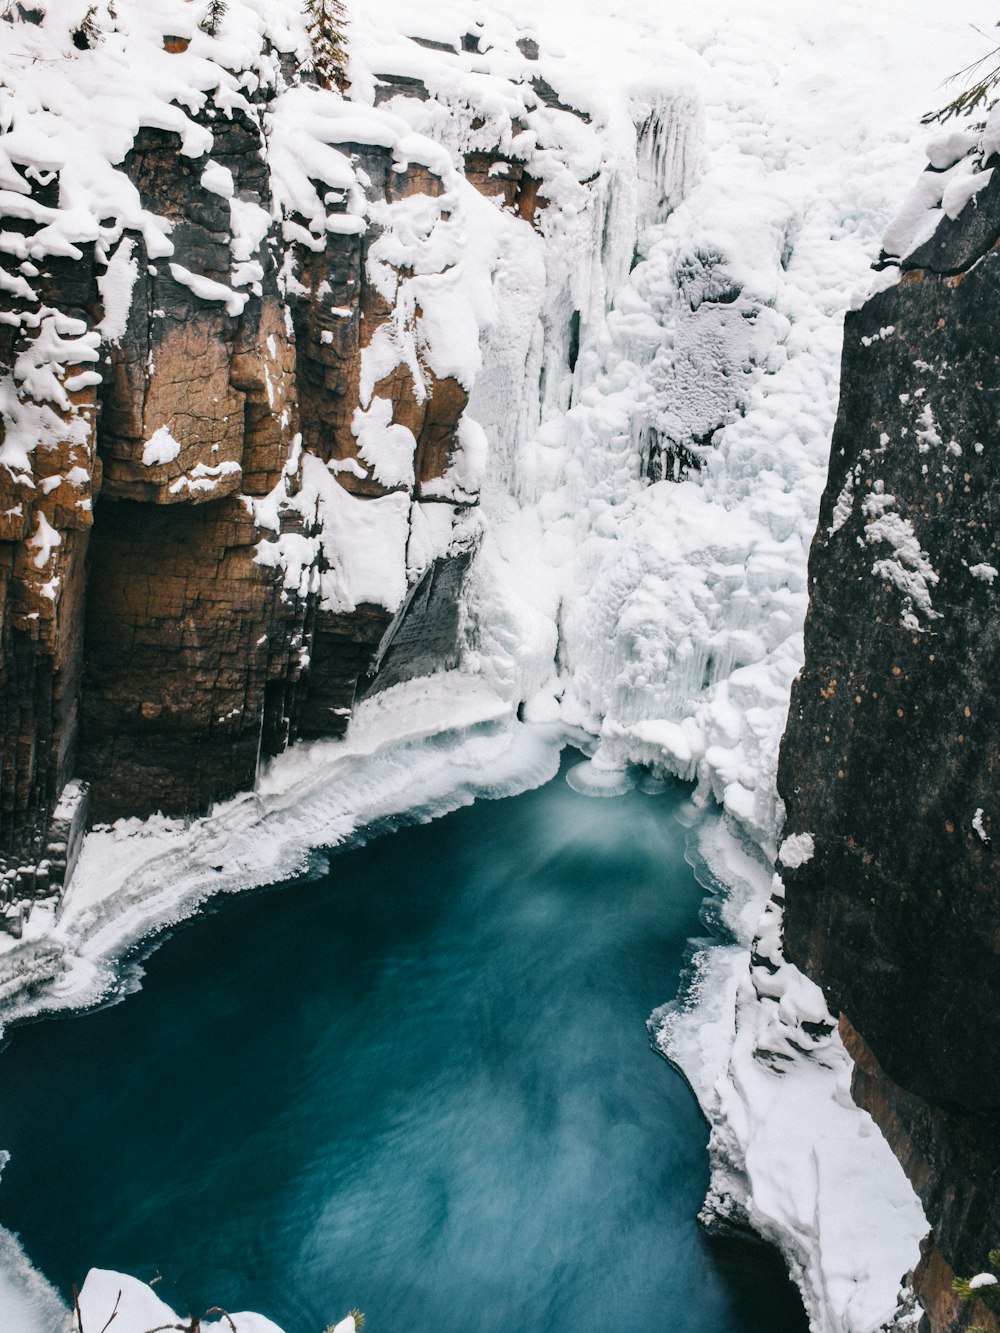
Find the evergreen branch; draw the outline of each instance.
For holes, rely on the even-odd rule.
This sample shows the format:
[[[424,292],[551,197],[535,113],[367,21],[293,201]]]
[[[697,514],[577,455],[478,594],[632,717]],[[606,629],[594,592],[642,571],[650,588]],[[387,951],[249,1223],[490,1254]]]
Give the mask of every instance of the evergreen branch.
[[[208,35],[213,36],[217,35],[219,27],[228,7],[226,0],[210,0],[205,14],[199,24],[200,29]]]
[[[998,99],[987,100],[992,92],[1000,86],[1000,45],[988,52],[951,76],[945,83],[950,84],[975,76],[975,82],[961,91],[944,106],[923,116],[921,120],[922,124],[943,123],[955,116],[969,116],[981,107],[987,112],[992,110]],[[997,62],[985,73],[980,72],[988,62]]]

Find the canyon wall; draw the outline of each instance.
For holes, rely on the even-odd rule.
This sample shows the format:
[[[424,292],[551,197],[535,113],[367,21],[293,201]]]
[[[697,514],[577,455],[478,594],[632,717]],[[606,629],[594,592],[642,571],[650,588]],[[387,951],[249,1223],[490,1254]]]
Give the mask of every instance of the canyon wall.
[[[875,32],[854,23],[850,107],[827,64],[840,19],[773,22],[762,65],[759,15],[710,17],[696,56],[649,41],[659,13],[623,44],[617,15],[604,43],[554,17],[548,29],[592,64],[558,58],[510,17],[356,14],[350,98],[311,85],[300,4],[234,0],[213,36],[188,0],[95,5],[96,38],[71,27],[84,0],[53,0],[0,25],[6,60],[0,88],[0,634],[0,923],[17,934],[32,900],[59,892],[86,825],[159,810],[186,816],[254,783],[261,761],[296,741],[344,735],[356,700],[464,657],[468,679],[532,721],[559,721],[595,735],[606,772],[638,764],[693,781],[771,857],[777,849],[776,755],[805,612],[804,548],[814,524],[836,399],[840,316],[896,185],[885,182],[916,117],[896,101],[912,75],[894,14]],[[881,1123],[935,1220],[938,1241],[922,1265],[924,1291],[946,1293],[949,1265],[972,1272],[996,1241],[990,1153],[997,1103],[986,1057],[996,1018],[982,1002],[997,946],[987,877],[990,851],[991,435],[997,375],[987,326],[997,210],[988,187],[848,327],[844,398],[813,568],[807,668],[797,687],[780,782],[800,855],[787,854],[789,953],[824,985],[856,1062],[855,1095]],[[894,1159],[840,1089],[849,1062],[817,990],[780,957],[775,906],[717,989],[736,1014],[720,1066],[692,1081],[713,1124],[713,1158],[735,1162],[736,1194],[713,1190],[706,1212],[751,1222],[782,1247],[817,1326],[867,1333],[890,1317],[898,1278],[923,1221]],[[79,917],[48,955],[40,909],[27,936],[3,955],[7,993],[41,992],[81,946]],[[109,913],[131,905],[133,886],[118,883]],[[490,482],[488,526],[477,506],[484,471]],[[177,861],[146,870],[144,884],[178,872]],[[871,57],[898,59],[895,84]],[[891,1237],[873,1251],[865,1227]]]
[[[1000,1238],[1000,1003],[1000,904],[995,847],[1000,781],[997,765],[1000,647],[997,517],[1000,501],[997,441],[1000,359],[995,317],[1000,289],[1000,177],[986,169],[973,175],[975,135],[956,134],[949,155],[941,148],[910,203],[945,204],[922,219],[924,234],[909,251],[903,223],[887,236],[889,286],[846,317],[840,402],[829,473],[810,559],[804,667],[794,686],[779,770],[779,788],[786,806],[784,943],[787,955],[822,986],[857,1064],[852,1091],[883,1129],[921,1198],[934,1231],[914,1279],[929,1331],[998,1325],[982,1307],[961,1307],[950,1291],[952,1276],[979,1273]],[[948,188],[965,194],[949,208]]]
[[[216,37],[195,26],[194,9],[179,2],[158,15],[100,7],[97,35],[67,26],[63,4],[5,17],[0,34],[11,51],[11,113],[0,123],[0,572],[0,925],[18,934],[31,901],[60,889],[83,826],[128,815],[201,813],[220,798],[252,786],[260,760],[297,740],[343,735],[357,695],[453,664],[458,656],[460,589],[479,539],[478,498],[486,441],[468,414],[498,237],[535,226],[546,204],[541,176],[565,171],[559,161],[532,167],[546,143],[535,113],[572,115],[534,68],[537,49],[503,54],[519,66],[506,108],[477,116],[470,98],[437,101],[448,147],[417,134],[391,111],[401,97],[418,111],[431,96],[421,81],[388,69],[376,77],[370,106],[310,84],[302,37],[241,7]],[[110,88],[115,127],[81,115],[82,98]],[[30,73],[39,55],[61,62],[66,90]],[[460,45],[436,44],[460,65],[476,58],[474,33]]]

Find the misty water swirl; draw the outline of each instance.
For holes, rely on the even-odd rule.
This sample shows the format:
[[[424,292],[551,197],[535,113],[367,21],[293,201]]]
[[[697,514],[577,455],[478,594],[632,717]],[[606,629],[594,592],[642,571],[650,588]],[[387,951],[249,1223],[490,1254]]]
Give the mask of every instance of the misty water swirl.
[[[509,800],[486,802],[318,861],[313,877],[222,905],[164,940],[146,963],[142,989],[112,1009],[18,1029],[4,1055],[0,1141],[13,1152],[2,1185],[2,1221],[19,1232],[31,1258],[65,1291],[92,1266],[119,1268],[147,1280],[163,1275],[155,1290],[181,1312],[216,1305],[260,1310],[291,1333],[316,1333],[353,1305],[365,1309],[372,1333],[480,1333],[620,1327],[639,1333],[798,1333],[805,1317],[776,1257],[760,1247],[707,1241],[693,1221],[706,1187],[706,1126],[682,1077],[649,1050],[644,1020],[676,987],[703,896],[684,860],[684,828],[672,817],[686,793],[590,801],[560,781]]]

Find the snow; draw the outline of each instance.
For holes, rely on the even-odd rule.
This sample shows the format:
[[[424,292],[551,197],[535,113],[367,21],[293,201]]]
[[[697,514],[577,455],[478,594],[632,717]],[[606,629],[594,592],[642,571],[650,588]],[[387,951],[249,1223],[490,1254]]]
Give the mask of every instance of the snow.
[[[959,178],[949,182],[942,195],[941,202],[942,211],[951,219],[956,219],[968,202],[989,184],[993,174],[993,168],[980,171],[978,174]]]
[[[49,523],[43,512],[38,511],[36,515],[37,523],[35,532],[30,539],[30,544],[37,552],[32,561],[36,569],[43,569],[51,559],[53,551],[62,543],[61,534]]]
[[[104,308],[104,316],[99,326],[103,341],[118,343],[126,331],[128,315],[131,305],[133,288],[138,275],[138,262],[133,256],[135,241],[133,237],[125,236],[121,240],[108,261],[105,271],[98,276],[98,285]]]
[[[249,298],[248,293],[239,293],[224,284],[204,276],[193,273],[182,265],[171,262],[169,268],[174,280],[190,289],[198,298],[207,302],[220,302],[224,304],[228,315],[235,316],[241,314]]]
[[[931,238],[944,215],[955,217],[981,186],[981,178],[975,175],[977,164],[972,158],[962,158],[944,171],[925,172],[913,186],[883,238],[883,247],[888,255],[904,257]]]
[[[167,426],[163,425],[158,428],[144,444],[142,454],[142,462],[148,466],[162,465],[174,461],[180,453],[181,445],[173,436]]]
[[[409,519],[410,531],[406,554],[407,574],[411,585],[436,560],[458,550],[467,550],[473,547],[482,529],[478,513],[461,510],[446,504],[434,502],[418,502],[411,507]]]
[[[976,1275],[969,1280],[969,1287],[976,1290],[997,1285],[1000,1280],[993,1274],[984,1272]]]
[[[263,276],[263,268],[259,261],[254,259],[270,230],[272,221],[270,215],[257,203],[232,196],[230,200],[231,248],[233,263],[231,271],[231,280],[233,287],[250,286],[255,295],[260,295],[259,284]],[[269,349],[274,358],[273,336],[269,336]]]
[[[130,1276],[104,1269],[91,1269],[79,1294],[79,1306],[85,1329],[100,1329],[114,1312],[114,1327],[117,1333],[147,1333],[154,1329],[183,1327],[180,1317],[157,1296],[150,1286]],[[228,1312],[215,1319],[203,1318],[200,1327],[210,1333],[282,1333],[277,1325],[261,1315],[247,1312]],[[333,1326],[333,1333],[356,1333],[355,1319],[349,1316]]]
[[[814,836],[810,833],[804,833],[786,836],[779,849],[778,856],[779,863],[786,869],[795,869],[812,859],[815,851]]]
[[[992,155],[1000,151],[1000,109],[995,107],[989,114],[982,134],[981,151],[984,160],[988,160]]]
[[[960,159],[966,156],[978,147],[982,136],[974,130],[966,128],[952,128],[940,137],[929,142],[924,149],[929,163],[935,170],[942,171],[952,166]]]
[[[171,483],[168,489],[173,494],[178,494],[185,490],[191,493],[214,490],[222,477],[241,473],[241,465],[233,460],[227,460],[215,465],[211,465],[199,462]],[[169,452],[169,446],[163,452]],[[145,463],[145,449],[143,459]]]
[[[8,1333],[70,1333],[69,1312],[56,1292],[31,1264],[17,1237],[0,1227],[0,1326]],[[7,1159],[7,1154],[3,1154],[3,1164]]]
[[[789,0],[710,0],[669,15],[652,0],[617,8],[598,0],[449,0],[351,5],[351,98],[286,83],[280,68],[305,56],[302,8],[291,0],[232,0],[216,39],[198,30],[196,5],[118,0],[114,21],[99,5],[102,40],[83,53],[69,39],[82,4],[50,0],[42,25],[0,23],[0,208],[38,230],[0,233],[0,245],[22,266],[3,282],[26,304],[44,261],[95,246],[104,319],[95,327],[42,305],[1,316],[30,335],[0,394],[5,429],[0,458],[30,489],[32,452],[88,436],[69,394],[100,381],[100,343],[123,337],[136,276],[135,239],[195,296],[239,317],[259,291],[262,249],[272,231],[320,253],[331,237],[374,231],[365,278],[393,309],[364,347],[355,434],[361,459],[326,465],[297,444],[276,489],[244,501],[261,528],[257,559],[277,569],[288,594],[315,589],[326,612],[373,604],[394,613],[429,562],[469,535],[481,542],[463,600],[463,671],[406,686],[360,705],[346,741],[297,747],[264,770],[255,789],[190,824],[135,820],[89,835],[58,923],[36,912],[22,941],[0,939],[0,998],[9,1017],[91,1002],[115,984],[121,951],[159,925],[191,913],[206,896],[292,875],[311,846],[334,843],[386,813],[431,813],[549,777],[566,727],[588,732],[595,752],[573,784],[605,793],[672,772],[695,783],[698,807],[720,804],[730,822],[710,853],[729,896],[720,910],[738,942],[700,953],[690,1000],[664,1028],[663,1048],[682,1064],[713,1125],[713,1210],[744,1212],[788,1257],[818,1333],[870,1333],[893,1314],[895,1281],[914,1261],[923,1219],[888,1150],[845,1091],[850,1068],[834,1032],[815,1040],[800,1026],[827,1018],[819,991],[779,956],[780,893],[739,837],[788,866],[806,859],[808,833],[782,838],[774,769],[792,681],[801,665],[807,567],[836,407],[843,312],[898,275],[868,273],[880,247],[901,256],[976,199],[1000,140],[998,112],[980,133],[953,129],[933,141],[924,174],[922,112],[939,102],[941,80],[982,54],[981,28],[995,20],[984,0],[969,0],[962,24],[921,0],[901,25],[895,0],[804,7]],[[120,166],[141,126],[176,132],[205,189],[230,202],[229,284],[176,263],[169,219],[147,211]],[[898,592],[905,624],[929,623],[936,579],[904,504],[880,490],[858,502],[849,481],[834,508],[833,536],[861,503],[874,574]],[[413,434],[390,419],[383,381],[403,368],[420,403],[437,381],[451,376],[471,394],[446,475],[414,498]],[[259,113],[247,96],[262,84],[275,91],[264,113],[274,213],[238,197],[198,111]],[[533,228],[464,180],[463,155],[496,147],[539,183],[546,205]],[[396,170],[424,166],[439,192],[382,200],[351,158],[352,143],[386,147]],[[210,495],[239,465],[198,465],[171,484],[176,494]],[[420,79],[430,95],[373,106],[377,75]],[[58,208],[30,199],[28,170],[59,173]],[[51,558],[59,534],[39,514],[31,541],[39,569]],[[950,448],[928,405],[922,405],[918,448]],[[166,424],[143,447],[149,465],[174,461]],[[539,98],[535,76],[587,113],[586,121]],[[349,471],[390,491],[362,500],[339,483]],[[483,25],[479,54],[459,51],[473,20]],[[4,1324],[31,1333],[45,1320],[23,1312]],[[525,34],[538,41],[539,60],[526,61],[515,44]],[[281,278],[290,296],[305,291],[289,261]],[[166,33],[191,37],[186,52],[164,51]],[[118,1279],[104,1274],[91,1288],[100,1303]],[[776,971],[749,965],[752,941]],[[470,519],[456,507],[479,495],[482,509]],[[412,36],[445,42],[452,51],[426,50]]]
[[[827,531],[829,536],[835,535],[845,524],[852,514],[854,505],[854,493],[855,477],[852,471],[848,476],[835,504],[831,524]]]
[[[984,844],[989,843],[991,840],[985,829],[983,821],[984,813],[983,808],[979,807],[974,813],[972,821],[972,827],[980,839]]]
[[[869,545],[884,543],[890,547],[892,555],[874,560],[871,572],[895,587],[901,595],[902,605],[901,622],[909,629],[918,631],[922,629],[917,611],[927,620],[939,619],[941,615],[932,608],[931,590],[939,581],[939,577],[919,543],[910,520],[893,511],[895,497],[884,492],[884,483],[875,481],[872,492],[861,503],[866,519],[864,538]]]
[[[464,502],[471,502],[477,499],[485,480],[489,455],[489,441],[485,432],[478,422],[466,412],[458,422],[456,448],[447,469],[441,478],[428,481],[422,485],[422,495],[440,499],[449,498]]]
[[[15,359],[13,374],[23,393],[38,403],[47,402],[68,413],[73,409],[64,384],[67,366],[98,362],[98,334],[89,331],[84,321],[43,307],[37,322],[37,334]]]
[[[202,188],[231,200],[235,192],[235,186],[232,172],[220,163],[210,160],[201,174],[200,181]]]
[[[328,611],[349,612],[366,602],[395,612],[406,595],[406,555],[411,507],[408,492],[398,491],[373,499],[362,499],[349,494],[320,460],[308,454],[303,459],[301,486],[294,495],[288,495],[288,478],[283,476],[272,493],[260,501],[245,500],[260,526],[279,532],[281,510],[298,512],[315,530],[310,537],[294,531],[259,541],[256,558],[261,564],[282,570],[284,588],[305,594],[314,575],[317,552],[323,553],[322,570],[318,575],[321,608]]]
[[[894,1312],[900,1278],[912,1265],[927,1223],[901,1168],[868,1114],[856,1106],[850,1096],[851,1063],[817,987],[780,956],[781,888],[758,853],[732,823],[713,815],[694,831],[690,856],[706,886],[727,896],[722,918],[737,942],[701,950],[693,959],[691,983],[681,1001],[653,1015],[652,1030],[656,1045],[685,1072],[713,1127],[709,1147],[712,1177],[702,1215],[707,1222],[729,1219],[745,1222],[780,1247],[800,1288],[814,1331],[871,1330],[882,1327]],[[752,944],[756,966],[747,967],[747,951]]]
[[[371,466],[374,479],[385,487],[405,486],[411,489],[414,483],[414,459],[416,441],[411,431],[403,425],[392,424],[393,404],[389,399],[374,397],[367,410],[356,408],[353,419],[352,432],[357,440],[359,456]]]

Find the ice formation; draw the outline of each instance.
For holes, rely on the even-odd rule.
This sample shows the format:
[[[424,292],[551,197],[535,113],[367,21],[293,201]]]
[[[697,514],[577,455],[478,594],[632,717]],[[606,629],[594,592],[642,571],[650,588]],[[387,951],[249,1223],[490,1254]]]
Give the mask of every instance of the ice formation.
[[[701,1218],[709,1225],[748,1226],[780,1247],[804,1297],[812,1328],[833,1331],[907,1327],[894,1322],[902,1279],[911,1270],[927,1227],[919,1201],[871,1118],[854,1104],[850,1091],[852,1065],[818,987],[781,956],[781,878],[771,875],[752,845],[721,820],[710,818],[695,832],[694,859],[702,884],[724,897],[720,916],[734,943],[698,950],[691,964],[691,990],[685,1003],[668,1005],[654,1015],[650,1026],[659,1049],[683,1069],[713,1127],[710,1145],[712,1176]],[[791,859],[804,853],[800,845],[786,851]]]
[[[550,777],[568,727],[590,734],[597,750],[576,784],[612,790],[670,772],[695,782],[699,807],[717,801],[728,823],[707,822],[701,855],[731,896],[724,914],[736,942],[701,953],[688,1004],[662,1013],[656,1040],[684,1069],[713,1125],[710,1213],[747,1221],[782,1247],[819,1333],[866,1333],[893,1320],[898,1281],[914,1260],[924,1220],[889,1150],[847,1092],[848,1063],[818,991],[780,957],[780,889],[762,866],[777,855],[782,822],[773,779],[790,684],[801,662],[806,570],[836,402],[842,316],[882,244],[903,254],[987,184],[967,163],[974,144],[954,135],[931,146],[936,171],[911,188],[921,162],[919,121],[945,76],[980,53],[975,36],[925,0],[902,26],[892,4],[833,2],[820,13],[780,0],[747,6],[713,0],[677,15],[650,0],[613,10],[599,0],[412,3],[352,7],[350,100],[293,86],[278,101],[268,133],[276,194],[307,246],[328,228],[365,229],[365,195],[340,143],[378,143],[438,174],[445,193],[384,205],[369,277],[414,317],[382,330],[366,350],[355,431],[363,464],[386,486],[408,482],[412,442],[387,420],[374,386],[397,363],[456,377],[471,393],[459,453],[434,502],[411,507],[405,490],[360,505],[317,459],[305,459],[302,490],[252,502],[264,532],[258,555],[297,588],[324,546],[324,606],[400,605],[410,580],[453,540],[449,505],[481,492],[482,547],[466,592],[463,670],[392,690],[360,707],[346,742],[313,743],[274,760],[253,791],[193,823],[130,820],[91,834],[59,920],[36,911],[22,941],[0,940],[0,1001],[8,1018],[90,1002],[122,983],[115,961],[130,943],[217,893],[291,875],[309,847],[408,813],[424,819],[480,794],[514,791]],[[100,228],[108,212],[142,235],[152,258],[170,258],[169,226],[146,212],[115,170],[140,122],[178,131],[184,152],[206,152],[205,135],[180,104],[214,88],[217,105],[238,101],[279,51],[302,51],[303,23],[294,0],[231,0],[218,40],[195,32],[196,8],[168,0],[169,20],[195,39],[181,66],[158,57],[165,16],[118,0],[129,21],[107,45],[104,83],[85,87],[85,61],[43,94],[32,66],[0,92],[0,120],[9,133],[36,137],[39,170],[62,169],[62,199],[34,240],[64,255],[97,238],[106,255],[104,336],[121,330],[136,272],[130,246]],[[92,375],[96,334],[48,314],[18,375],[33,397],[28,407],[0,383],[8,425],[1,460],[26,473],[31,448],[65,426],[66,378]],[[548,200],[537,229],[471,189],[459,166],[479,135],[520,155]],[[223,169],[209,164],[202,184],[230,202],[234,220],[230,285],[181,269],[174,278],[235,313],[245,302],[267,221],[241,206]],[[899,585],[906,615],[931,617],[931,572],[887,501],[868,524],[881,576]],[[3,1326],[24,1333],[51,1327],[51,1292],[7,1275],[0,1280]],[[327,516],[313,537],[278,530],[282,504]],[[0,154],[4,208],[18,215],[20,185]],[[389,75],[428,93],[374,102]],[[49,0],[67,35],[82,15],[82,3]],[[120,1278],[93,1273],[84,1294],[99,1304]],[[222,476],[195,469],[176,484],[210,489]],[[170,454],[171,438],[146,443],[151,466]],[[44,565],[54,542],[41,523],[33,539]],[[347,205],[328,215],[316,176]],[[992,23],[986,0],[975,0],[966,17]],[[843,523],[855,499],[846,489],[833,521]],[[808,854],[801,838],[783,858]]]

